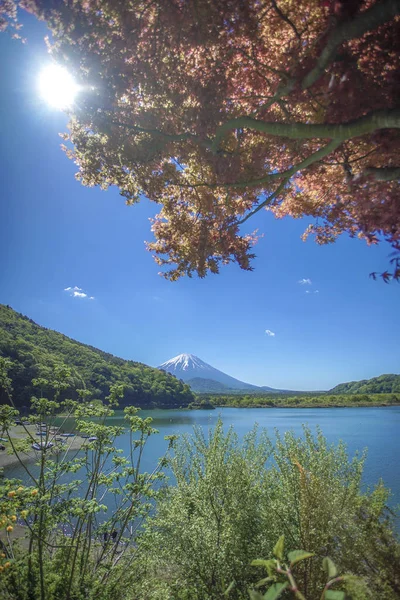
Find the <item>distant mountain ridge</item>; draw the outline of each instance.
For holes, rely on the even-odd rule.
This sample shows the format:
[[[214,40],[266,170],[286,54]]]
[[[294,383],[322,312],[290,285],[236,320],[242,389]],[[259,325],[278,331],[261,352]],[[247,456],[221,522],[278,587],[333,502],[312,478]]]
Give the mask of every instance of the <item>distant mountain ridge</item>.
[[[253,394],[283,394],[287,395],[300,393],[304,395],[305,391],[299,392],[292,390],[272,388],[268,386],[258,386],[243,382],[213,367],[195,355],[189,354],[181,354],[161,364],[158,368],[164,370],[185,382],[189,385],[193,392],[200,394],[236,394],[240,393]],[[359,394],[400,393],[400,375],[394,374],[388,374],[366,380],[355,381],[339,384],[328,391],[316,390],[306,393],[331,394]]]
[[[263,387],[263,388],[239,380],[213,367],[196,356],[189,354],[181,354],[161,364],[158,368],[164,370],[189,384],[193,391],[206,393],[209,392],[228,392],[233,390],[248,391],[266,391],[277,392],[273,388]]]

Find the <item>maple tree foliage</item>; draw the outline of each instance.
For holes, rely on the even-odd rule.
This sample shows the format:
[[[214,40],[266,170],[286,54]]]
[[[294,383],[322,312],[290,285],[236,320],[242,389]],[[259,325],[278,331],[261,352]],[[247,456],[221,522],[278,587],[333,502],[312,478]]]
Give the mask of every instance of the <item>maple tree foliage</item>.
[[[53,34],[49,47],[56,61],[66,66],[82,86],[82,91],[71,112],[65,152],[79,167],[78,178],[85,186],[117,186],[129,205],[138,201],[142,194],[161,206],[152,226],[155,240],[147,245],[160,265],[169,265],[164,275],[173,280],[184,274],[218,272],[221,264],[235,261],[244,269],[251,269],[252,249],[256,237],[240,234],[240,225],[259,210],[266,208],[277,216],[312,217],[313,224],[305,231],[322,244],[334,241],[343,231],[373,243],[385,238],[398,253],[400,249],[400,157],[400,0],[4,0],[0,0],[0,28],[16,20],[16,5],[44,20]],[[393,273],[385,275],[400,278],[399,261],[395,258]]]

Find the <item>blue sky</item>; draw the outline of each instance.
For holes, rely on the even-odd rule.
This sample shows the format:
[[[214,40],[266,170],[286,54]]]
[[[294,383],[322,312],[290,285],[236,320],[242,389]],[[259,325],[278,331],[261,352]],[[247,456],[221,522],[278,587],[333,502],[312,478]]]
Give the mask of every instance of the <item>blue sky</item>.
[[[305,243],[299,239],[309,220],[277,220],[265,211],[247,223],[249,231],[257,228],[265,234],[256,247],[255,272],[244,272],[234,265],[202,280],[186,278],[172,284],[158,276],[158,268],[143,245],[151,236],[148,218],[157,212],[147,200],[135,207],[127,207],[117,191],[82,187],[74,178],[76,167],[61,151],[58,133],[65,130],[66,116],[46,106],[37,94],[37,75],[48,59],[43,41],[45,29],[28,18],[25,34],[29,41],[24,46],[1,34],[0,151],[1,178],[0,197],[0,302],[11,306],[40,324],[117,355],[155,366],[182,352],[193,353],[210,364],[242,380],[261,385],[294,389],[328,389],[339,382],[372,377],[384,373],[400,373],[400,352],[399,285],[372,281],[367,275],[372,271],[382,271],[388,266],[389,245],[368,248],[363,242],[343,237],[332,246],[319,247],[311,240]],[[64,289],[77,287],[80,296]],[[305,278],[312,283],[298,283]]]

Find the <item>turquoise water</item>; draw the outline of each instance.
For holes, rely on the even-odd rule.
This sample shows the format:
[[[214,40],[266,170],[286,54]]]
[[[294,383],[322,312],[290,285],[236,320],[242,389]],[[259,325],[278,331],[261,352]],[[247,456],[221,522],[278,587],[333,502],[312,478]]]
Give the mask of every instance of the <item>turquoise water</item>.
[[[350,456],[368,447],[368,455],[365,467],[364,478],[365,484],[372,485],[382,478],[387,486],[392,490],[393,495],[391,504],[400,504],[400,407],[383,407],[377,408],[266,409],[252,409],[223,408],[210,411],[142,411],[140,415],[153,416],[154,426],[164,435],[176,433],[190,432],[195,424],[207,429],[214,426],[220,415],[226,428],[232,425],[241,438],[257,423],[261,427],[267,429],[272,437],[276,428],[281,433],[292,429],[297,435],[302,435],[302,424],[307,424],[313,431],[318,425],[329,442],[336,443],[340,440],[345,441]],[[148,461],[159,456],[166,447],[158,435],[149,441]]]
[[[329,442],[338,442],[341,438],[346,444],[350,455],[367,447],[368,453],[364,476],[365,485],[374,485],[381,477],[393,493],[391,504],[400,504],[400,407],[383,407],[381,408],[331,408],[309,409],[259,409],[253,408],[247,409],[223,408],[210,411],[166,410],[140,411],[140,417],[153,417],[153,426],[160,431],[160,435],[152,436],[147,444],[142,467],[148,471],[155,466],[157,460],[165,451],[167,443],[162,436],[174,434],[190,433],[195,425],[202,427],[206,430],[214,425],[220,415],[226,428],[232,425],[241,438],[257,423],[268,430],[272,437],[275,429],[282,433],[290,429],[301,436],[303,423],[314,429],[319,426]],[[118,441],[118,446],[124,450],[129,448],[128,434],[123,434]],[[108,424],[123,424],[123,413],[117,413]],[[22,477],[20,468],[9,469],[7,476]]]

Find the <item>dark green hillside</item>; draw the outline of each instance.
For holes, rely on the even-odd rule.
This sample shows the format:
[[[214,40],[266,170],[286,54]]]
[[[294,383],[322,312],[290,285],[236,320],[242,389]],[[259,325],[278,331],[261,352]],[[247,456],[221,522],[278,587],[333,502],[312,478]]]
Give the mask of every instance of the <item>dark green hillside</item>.
[[[93,393],[93,397],[103,400],[108,393],[110,384],[118,382],[126,384],[123,403],[146,407],[173,407],[186,406],[194,400],[194,396],[189,387],[171,375],[140,363],[121,359],[90,346],[78,342],[60,333],[41,327],[28,318],[16,312],[8,306],[0,305],[0,355],[13,360],[13,366],[10,373],[14,390],[13,397],[18,406],[29,406],[31,396],[36,393],[31,384],[32,378],[49,376],[55,363],[64,363],[72,369],[73,375],[72,387],[83,387],[83,383]]]
[[[400,375],[391,374],[387,374],[367,380],[355,381],[339,384],[329,391],[330,394],[369,394],[392,393],[400,393]]]

